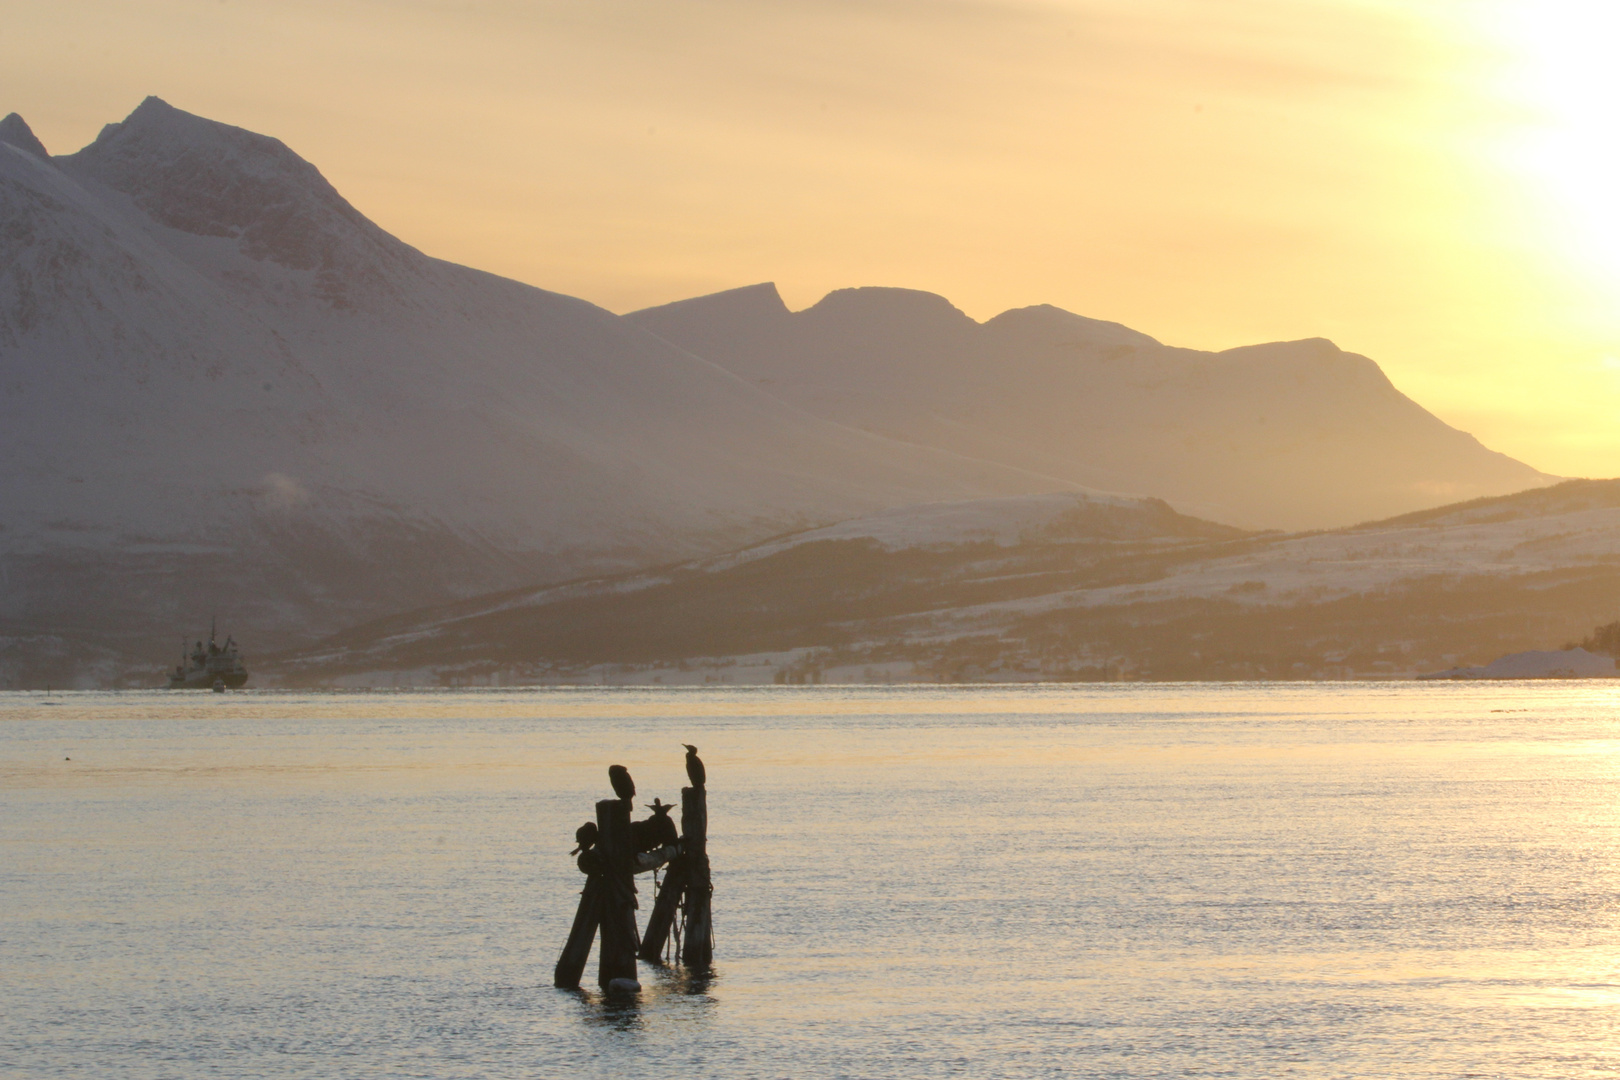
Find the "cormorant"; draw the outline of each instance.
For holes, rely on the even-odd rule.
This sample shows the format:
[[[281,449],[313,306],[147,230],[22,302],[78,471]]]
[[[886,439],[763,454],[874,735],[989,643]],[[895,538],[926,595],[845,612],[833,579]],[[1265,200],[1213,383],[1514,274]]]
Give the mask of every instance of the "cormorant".
[[[578,846],[569,854],[577,856],[576,864],[581,872],[589,875],[601,872],[601,851],[595,846],[600,838],[597,824],[593,821],[587,821],[576,830],[575,836]]]
[[[654,812],[653,816],[632,824],[632,836],[638,851],[653,851],[666,845],[678,843],[679,835],[677,827],[669,815],[676,804],[665,804],[655,797],[654,803],[646,807]]]
[[[693,787],[700,789],[705,788],[706,770],[703,762],[697,755],[697,748],[690,744],[682,744],[686,750],[685,767],[689,778]]]
[[[676,807],[677,803],[662,803],[653,797],[653,805],[647,807],[654,813],[649,820],[654,839],[658,840],[658,848],[668,844],[680,844],[680,831],[668,813]]]
[[[620,799],[628,801],[634,798],[636,791],[635,784],[626,767],[616,764],[609,766],[608,772],[611,784],[616,794]]]

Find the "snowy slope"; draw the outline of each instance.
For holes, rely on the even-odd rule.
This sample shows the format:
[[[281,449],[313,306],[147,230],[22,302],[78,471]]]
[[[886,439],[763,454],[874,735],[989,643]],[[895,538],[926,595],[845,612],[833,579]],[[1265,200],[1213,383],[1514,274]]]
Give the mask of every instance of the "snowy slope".
[[[1611,678],[1617,675],[1615,657],[1587,652],[1583,647],[1561,650],[1539,650],[1517,653],[1502,657],[1487,665],[1449,669],[1442,672],[1428,673],[1418,676],[1423,680],[1471,680]]]
[[[938,296],[904,289],[840,289],[805,311],[789,312],[772,285],[760,285],[636,312],[629,318],[819,416],[890,436],[1020,466],[1102,490],[1153,494],[1187,513],[1250,528],[1330,528],[1472,497],[1510,493],[1551,479],[1451,428],[1397,391],[1374,362],[1320,339],[1263,345],[1212,353],[1167,347],[1139,332],[1046,306],[1021,308],[979,324]]]
[[[1101,607],[1195,600],[1218,600],[1253,606],[1318,603],[1385,590],[1423,578],[1514,577],[1553,571],[1620,566],[1620,506],[1561,513],[1553,517],[1388,525],[1279,539],[1232,555],[1189,563],[1152,581],[1065,592],[978,607],[953,614],[969,622],[992,616],[1014,616],[1077,606]]]
[[[702,563],[710,571],[768,557],[803,545],[827,541],[870,540],[888,552],[988,544],[1000,547],[1079,540],[1172,540],[1230,538],[1241,534],[1239,530],[1178,514],[1161,500],[1085,492],[1059,492],[1030,495],[949,501],[901,507],[766,541]]]
[[[727,554],[651,571],[510,591],[392,617],[344,631],[308,652],[279,659],[281,673],[303,681],[332,669],[492,660],[516,653],[542,659],[548,642],[569,654],[603,648],[633,652],[650,640],[703,656],[703,640],[756,644],[772,638],[793,640],[809,610],[812,624],[856,618],[876,599],[879,611],[890,611],[884,593],[910,592],[908,603],[948,594],[960,568],[981,561],[1024,560],[1031,549],[1055,553],[1060,564],[1076,553],[1163,552],[1246,537],[1240,530],[1179,515],[1161,500],[1061,493],[940,502],[898,509],[775,538]]]
[[[1069,495],[974,500],[895,510],[767,541],[733,553],[663,570],[491,596],[354,629],[284,664],[288,678],[311,683],[342,676],[358,683],[412,670],[425,679],[502,671],[506,679],[569,680],[603,677],[592,665],[632,665],[614,676],[627,682],[682,663],[720,671],[764,663],[755,677],[816,649],[843,657],[841,663],[907,662],[919,678],[958,677],[960,663],[935,664],[944,656],[1060,675],[1105,664],[1184,678],[1274,677],[1432,670],[1469,658],[1482,663],[1511,649],[1547,648],[1614,619],[1620,590],[1620,481],[1579,481],[1336,531],[1302,535],[1250,534],[1175,514],[1159,501]]]
[[[50,159],[17,116],[0,124],[0,615],[16,631],[184,632],[218,609],[247,641],[322,629],[383,612],[511,584],[698,555],[783,531],[907,503],[1063,487],[1063,481],[873,436],[815,418],[592,304],[430,258],[383,232],[347,203],[315,169],[277,140],[199,118],[151,98],[77,154]]]

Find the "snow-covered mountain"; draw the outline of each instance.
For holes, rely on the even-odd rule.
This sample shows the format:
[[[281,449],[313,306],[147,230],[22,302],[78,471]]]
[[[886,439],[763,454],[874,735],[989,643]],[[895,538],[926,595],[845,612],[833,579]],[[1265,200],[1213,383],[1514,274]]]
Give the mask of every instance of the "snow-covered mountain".
[[[835,291],[807,310],[792,313],[768,283],[636,312],[628,318],[818,416],[884,435],[1029,469],[1104,491],[1143,493],[1166,499],[1183,512],[1250,528],[1331,528],[1464,499],[1521,491],[1553,480],[1450,427],[1398,391],[1374,362],[1320,339],[1260,345],[1213,353],[1167,347],[1141,332],[1045,306],[1015,309],[979,324],[937,295],[901,289],[862,288]]]
[[[1209,355],[1165,348],[1136,332],[1043,307],[1011,312],[980,326],[937,297],[900,290],[846,290],[795,314],[766,286],[620,317],[585,302],[431,258],[380,230],[280,141],[185,113],[152,98],[77,153],[52,158],[18,115],[0,120],[0,685],[85,677],[85,659],[157,658],[216,614],[252,651],[282,648],[363,620],[488,592],[705,557],[788,532],[921,504],[1101,490],[1154,495],[1217,521],[1272,527],[1339,522],[1533,485],[1545,478],[1450,429],[1395,391],[1371,362],[1315,341]],[[932,529],[955,521],[935,506]]]
[[[500,587],[700,555],[787,530],[912,502],[1057,488],[1062,481],[875,436],[814,417],[600,307],[425,256],[369,222],[308,163],[277,140],[190,115],[152,97],[78,153],[52,158],[16,114],[0,122],[0,619],[11,639],[90,632],[178,637],[217,613],[258,648],[410,606]]]

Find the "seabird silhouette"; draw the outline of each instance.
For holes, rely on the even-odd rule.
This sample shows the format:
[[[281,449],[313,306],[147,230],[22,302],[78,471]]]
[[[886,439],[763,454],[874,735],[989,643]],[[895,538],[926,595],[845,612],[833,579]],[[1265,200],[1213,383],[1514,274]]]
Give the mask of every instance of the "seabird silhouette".
[[[690,744],[682,744],[686,750],[685,767],[692,786],[699,789],[704,789],[706,780],[706,769],[704,763],[697,755],[697,748]]]
[[[669,814],[676,804],[663,803],[655,797],[654,804],[649,804],[647,808],[653,811],[653,816],[632,824],[632,836],[638,851],[653,851],[666,845],[677,843],[679,839],[678,829]]]

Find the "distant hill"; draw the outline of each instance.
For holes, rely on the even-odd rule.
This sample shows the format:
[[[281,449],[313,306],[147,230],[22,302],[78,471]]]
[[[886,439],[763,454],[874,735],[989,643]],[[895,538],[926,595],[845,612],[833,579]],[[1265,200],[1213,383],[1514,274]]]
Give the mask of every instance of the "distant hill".
[[[903,289],[868,288],[837,290],[807,310],[791,312],[769,283],[635,312],[629,319],[815,415],[875,433],[1035,471],[1096,489],[1158,496],[1187,513],[1249,528],[1331,528],[1464,499],[1520,491],[1552,479],[1450,427],[1396,390],[1374,362],[1320,339],[1258,345],[1215,353],[1168,347],[1135,330],[1045,306],[1015,309],[978,324],[940,296]]]
[[[775,539],[720,557],[646,573],[512,592],[358,627],[273,666],[291,684],[507,681],[761,681],[817,675],[850,679],[1315,678],[1388,676],[1486,663],[1505,653],[1556,646],[1620,615],[1620,481],[1576,481],[1485,503],[1462,504],[1426,515],[1309,534],[1248,533],[1179,515],[1158,501],[1071,496],[989,500],[914,508]]]

